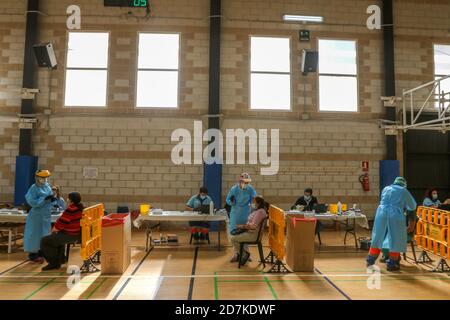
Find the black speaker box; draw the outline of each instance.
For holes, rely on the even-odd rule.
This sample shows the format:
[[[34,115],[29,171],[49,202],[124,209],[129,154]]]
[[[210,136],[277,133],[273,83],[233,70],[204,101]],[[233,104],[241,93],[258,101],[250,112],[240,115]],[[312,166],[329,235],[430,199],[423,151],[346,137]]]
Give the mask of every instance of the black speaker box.
[[[307,74],[313,72],[317,72],[318,62],[318,53],[317,51],[303,50],[302,55],[302,59],[301,70],[303,74]]]
[[[57,65],[56,57],[51,43],[41,43],[43,44],[38,44],[33,46],[34,51],[37,62],[40,67],[44,67],[52,69],[56,69]]]

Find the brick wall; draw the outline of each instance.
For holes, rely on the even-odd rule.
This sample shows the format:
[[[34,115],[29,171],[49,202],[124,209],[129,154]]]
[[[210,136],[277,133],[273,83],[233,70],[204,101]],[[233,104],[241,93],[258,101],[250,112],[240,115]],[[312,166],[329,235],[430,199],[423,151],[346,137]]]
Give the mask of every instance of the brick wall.
[[[103,7],[103,1],[41,0],[41,11],[48,15],[39,15],[39,40],[53,42],[60,67],[51,76],[47,70],[38,70],[38,86],[41,91],[36,101],[37,111],[52,109],[51,117],[41,117],[34,139],[34,150],[40,158],[40,164],[54,171],[53,182],[60,185],[64,193],[77,189],[82,192],[87,203],[102,202],[112,211],[121,203],[136,208],[140,202],[147,201],[166,208],[181,209],[185,201],[202,183],[202,167],[198,165],[179,167],[170,162],[170,152],[174,144],[170,142],[170,133],[177,128],[191,129],[195,120],[202,120],[205,125],[208,103],[208,82],[209,0],[153,0],[154,17],[146,22],[127,17],[127,9]],[[383,64],[382,31],[370,31],[365,27],[367,7],[382,1],[331,0],[277,1],[223,0],[221,75],[221,90],[222,128],[280,128],[280,170],[277,176],[260,176],[256,166],[225,165],[223,169],[223,198],[241,170],[252,173],[255,188],[272,202],[284,207],[289,206],[307,185],[313,187],[320,200],[326,202],[344,201],[359,204],[372,216],[378,201],[378,161],[384,158],[384,135],[378,128],[376,119],[382,118],[384,110],[379,99],[383,94]],[[82,30],[105,30],[110,32],[110,60],[107,108],[88,109],[84,108],[69,109],[63,107],[65,57],[67,44],[66,7],[74,3],[80,4],[82,16]],[[17,91],[21,88],[26,2],[1,1],[0,6],[0,130],[0,200],[13,200],[14,164],[18,149],[18,126],[8,120],[21,110]],[[441,1],[396,0],[395,4],[397,93],[433,78],[432,42],[448,43],[449,4]],[[359,113],[321,113],[317,111],[317,76],[308,75],[305,94],[299,69],[301,49],[316,48],[318,38],[352,39],[358,42],[358,57]],[[134,109],[137,35],[139,31],[179,32],[181,36],[180,87],[180,108],[176,110],[140,110]],[[291,38],[292,94],[292,110],[288,112],[249,111],[249,35],[287,36]],[[307,25],[312,32],[312,41],[305,44],[298,41],[298,31],[303,25],[281,23],[281,16],[286,13],[324,15],[324,25]],[[363,193],[358,180],[361,161],[370,161],[371,192]],[[84,167],[98,168],[98,179],[83,179]],[[303,113],[309,114],[309,120],[300,120]],[[50,107],[48,103],[49,84],[51,91]]]

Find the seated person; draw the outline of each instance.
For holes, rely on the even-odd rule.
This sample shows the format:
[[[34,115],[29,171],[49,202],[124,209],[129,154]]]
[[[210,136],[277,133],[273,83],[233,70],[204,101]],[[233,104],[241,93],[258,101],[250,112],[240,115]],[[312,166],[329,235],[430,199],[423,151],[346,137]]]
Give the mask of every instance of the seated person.
[[[54,214],[58,214],[62,212],[66,209],[66,203],[60,194],[60,190],[58,186],[52,186],[52,190],[54,198],[54,200],[52,203],[52,209],[51,213]]]
[[[83,204],[81,202],[81,195],[77,192],[73,192],[68,195],[68,201],[67,199],[68,206],[56,222],[52,230],[52,234],[44,237],[41,240],[41,250],[44,257],[49,264],[41,269],[44,271],[58,269],[65,263],[64,248],[66,244],[80,241],[81,237],[81,230],[80,221],[82,217],[82,212],[84,208]]]
[[[290,209],[295,210],[298,205],[302,206],[304,207],[303,211],[313,211],[314,207],[314,205],[318,203],[317,197],[313,196],[312,197],[313,192],[312,188],[306,188],[304,191],[304,195],[298,198],[294,205]]]
[[[206,187],[201,187],[198,194],[195,195],[190,198],[186,205],[186,211],[194,211],[199,209],[202,205],[208,206],[212,200],[208,195],[208,191]],[[189,224],[192,228],[190,229],[193,234],[195,240],[204,240],[208,232],[210,225],[208,222],[202,221],[190,221]]]
[[[426,191],[425,196],[423,203],[423,206],[437,208],[442,204],[438,198],[438,192],[436,188],[430,188]],[[446,204],[450,204],[450,199],[448,199],[443,203]]]
[[[303,206],[304,207],[303,211],[313,211],[315,203],[316,204],[318,204],[318,200],[314,195],[313,197],[313,192],[312,188],[306,188],[304,191],[304,195],[298,198],[294,205],[291,208],[291,210],[296,210],[297,205]],[[320,232],[321,226],[321,222],[317,220],[315,232],[316,234]]]
[[[268,215],[269,204],[260,196],[254,198],[255,205],[254,209],[249,216],[246,225],[236,225],[236,229],[231,230],[230,240],[234,248],[235,254],[235,258],[232,262],[239,261],[238,253],[240,249],[240,242],[249,242],[256,241],[261,224]],[[243,266],[249,259],[250,255],[248,248],[244,247],[243,256],[241,261]]]

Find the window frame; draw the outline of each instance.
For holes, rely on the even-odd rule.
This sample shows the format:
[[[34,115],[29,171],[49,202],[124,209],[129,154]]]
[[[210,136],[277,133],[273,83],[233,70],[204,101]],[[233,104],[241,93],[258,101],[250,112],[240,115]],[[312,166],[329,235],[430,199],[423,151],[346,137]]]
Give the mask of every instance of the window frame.
[[[108,108],[109,102],[109,74],[111,59],[110,55],[111,43],[111,31],[103,30],[66,30],[66,49],[64,65],[64,86],[63,90],[62,99],[63,108],[74,109],[104,109]],[[106,70],[106,93],[105,106],[71,106],[65,104],[65,100],[67,80],[67,69],[74,70]],[[103,33],[108,34],[107,64],[106,68],[81,68],[77,67],[75,68],[71,68],[67,67],[68,56],[69,50],[69,33]]]
[[[293,87],[292,83],[293,79],[292,60],[292,36],[286,36],[288,35],[281,36],[257,34],[250,34],[248,39],[249,65],[248,84],[249,82],[248,93],[248,110],[254,112],[293,112]],[[252,79],[252,74],[261,74],[284,75],[289,75],[289,90],[290,94],[289,105],[289,109],[280,109],[256,108],[252,108],[251,94],[252,84],[251,77]],[[264,38],[289,39],[289,72],[271,72],[257,71],[253,72],[251,68],[252,55],[251,48],[251,38]]]
[[[450,48],[450,43],[437,43],[433,42],[432,44],[433,52],[433,80],[439,80],[436,78],[439,78],[448,77],[450,74],[446,75],[440,74],[436,74],[436,58],[435,60],[436,52],[436,46],[445,46]],[[439,101],[435,101],[435,109],[439,109]],[[450,81],[450,77],[448,80]]]
[[[179,110],[181,103],[181,66],[181,43],[181,32],[167,31],[137,31],[136,43],[136,47],[135,81],[135,87],[134,91],[135,95],[134,104],[134,110]],[[137,105],[138,89],[138,75],[139,71],[178,71],[177,86],[177,107],[140,107]],[[139,43],[140,34],[148,34],[171,35],[175,34],[178,35],[178,69],[165,69],[139,68]]]
[[[319,43],[321,40],[336,41],[351,41],[355,43],[355,51],[356,55],[355,59],[356,69],[356,75],[338,74],[320,73],[319,64],[320,66],[320,52],[319,55],[317,74],[317,83],[316,81],[317,89],[317,106],[316,110],[318,113],[353,114],[360,113],[360,99],[359,64],[359,46],[358,39],[352,38],[340,38],[318,37],[316,44],[317,51],[319,48]],[[348,110],[344,110],[340,111],[336,110],[321,110],[320,99],[320,76],[330,76],[337,77],[356,78],[356,99],[357,103],[356,110],[352,111]]]

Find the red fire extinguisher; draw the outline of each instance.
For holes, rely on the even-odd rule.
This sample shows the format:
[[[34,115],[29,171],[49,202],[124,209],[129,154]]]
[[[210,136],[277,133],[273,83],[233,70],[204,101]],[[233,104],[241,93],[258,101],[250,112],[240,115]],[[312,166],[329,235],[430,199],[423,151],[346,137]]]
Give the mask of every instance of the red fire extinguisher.
[[[361,183],[362,187],[365,192],[370,191],[369,177],[368,173],[366,173],[359,176],[359,182]]]

